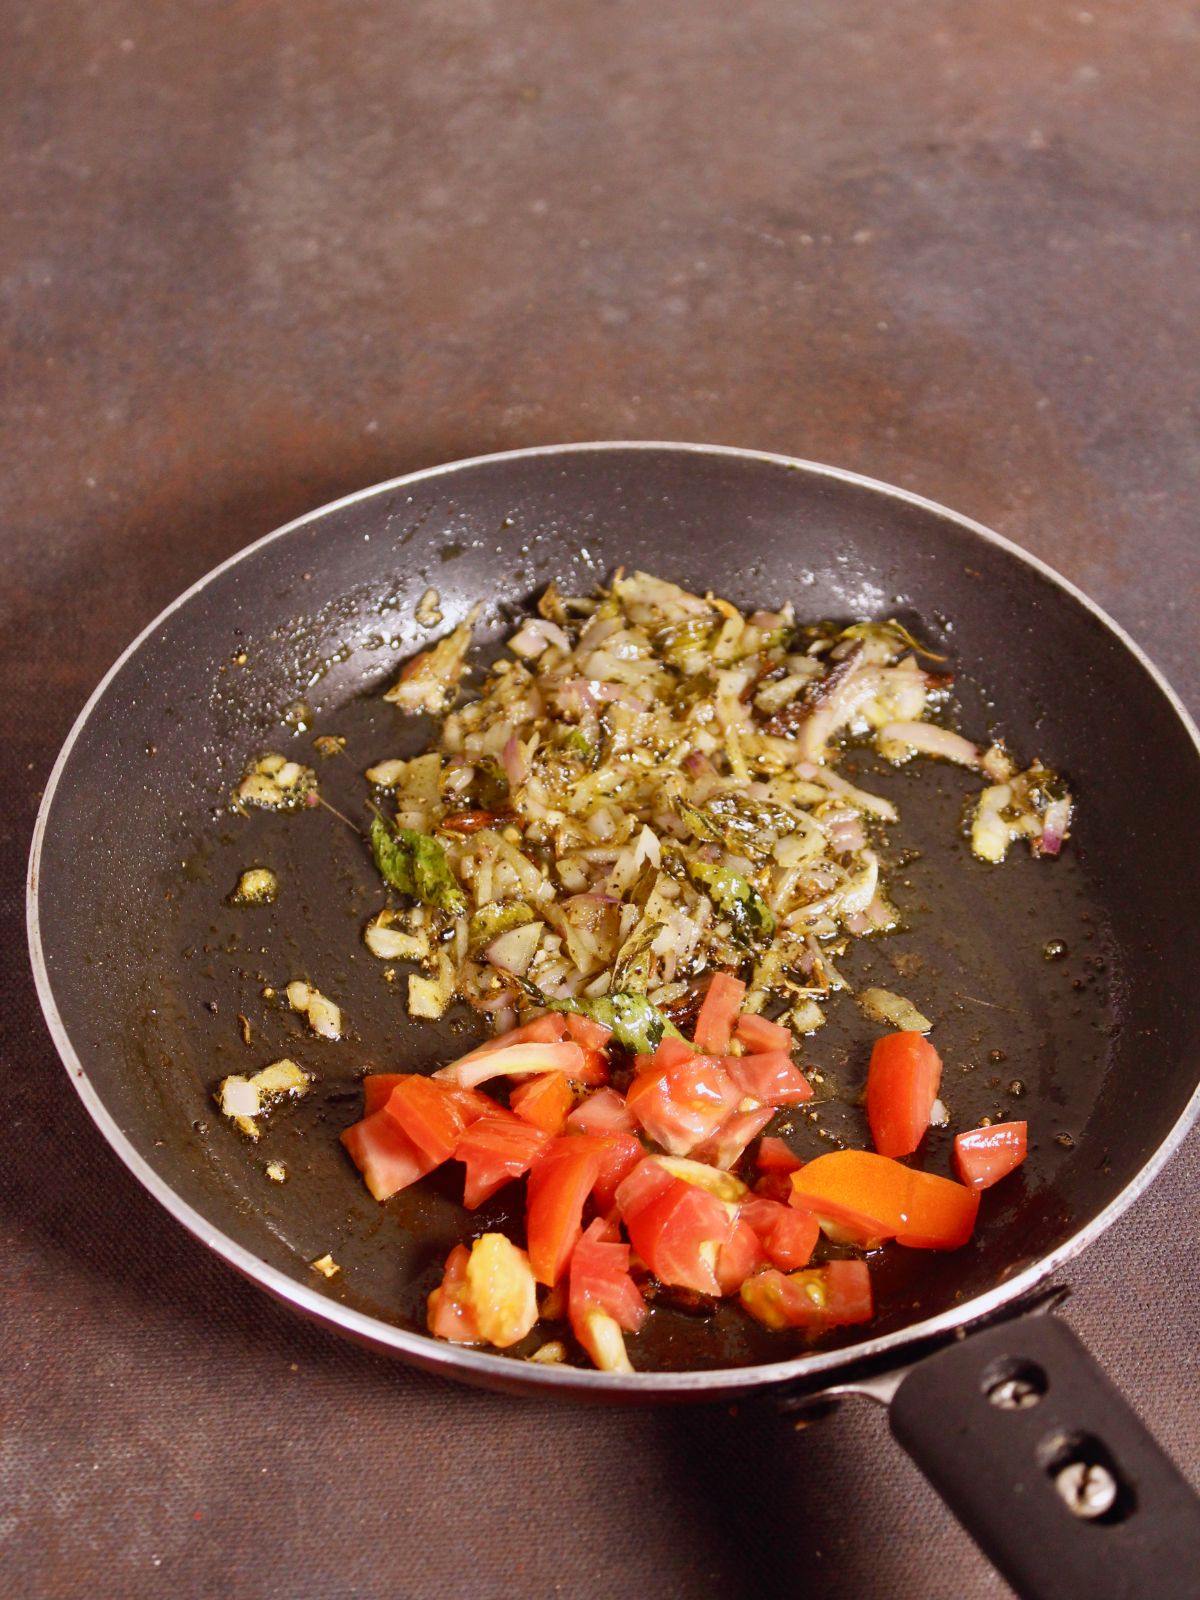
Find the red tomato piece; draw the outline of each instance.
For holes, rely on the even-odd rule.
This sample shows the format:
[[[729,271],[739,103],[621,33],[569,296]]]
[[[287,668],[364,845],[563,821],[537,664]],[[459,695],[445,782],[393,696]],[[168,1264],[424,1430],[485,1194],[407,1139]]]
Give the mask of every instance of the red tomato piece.
[[[602,1141],[588,1135],[570,1135],[554,1140],[530,1173],[527,1204],[527,1234],[529,1258],[537,1281],[552,1288],[565,1271],[582,1230],[582,1209],[598,1178],[605,1146]]]
[[[497,1106],[492,1113],[475,1121],[460,1137],[453,1155],[466,1165],[464,1205],[473,1210],[505,1184],[523,1175],[549,1145],[550,1135]]]
[[[657,1069],[667,1069],[680,1065],[685,1065],[695,1058],[697,1052],[683,1039],[668,1035],[663,1038],[650,1060]],[[645,1058],[638,1057],[639,1062]]]
[[[482,1092],[462,1089],[444,1080],[436,1080],[459,1108],[467,1125],[479,1117],[497,1109],[496,1102]],[[383,1108],[395,1088],[411,1074],[368,1074],[362,1080],[364,1095],[364,1117]]]
[[[651,1157],[644,1157],[619,1184],[615,1196],[616,1208],[625,1221],[664,1192],[675,1180],[659,1161]]]
[[[428,1173],[438,1164],[419,1150],[385,1110],[380,1110],[345,1129],[339,1138],[362,1174],[369,1190],[375,1199],[382,1202]]]
[[[734,1111],[720,1126],[715,1133],[693,1152],[694,1158],[708,1163],[722,1170],[728,1170],[736,1164],[750,1144],[775,1115],[775,1108],[769,1104],[744,1111]]]
[[[582,1099],[567,1117],[568,1127],[579,1132],[600,1134],[615,1133],[633,1133],[635,1125],[627,1110],[623,1096],[611,1088],[602,1088]]]
[[[866,1100],[868,1120],[876,1150],[884,1156],[899,1157],[915,1152],[928,1127],[931,1113],[940,1085],[943,1064],[936,1050],[922,1034],[914,1032],[895,1032],[878,1039],[873,1048],[869,1067]]]
[[[989,1187],[1011,1172],[1025,1160],[1027,1152],[1027,1121],[1018,1121],[977,1128],[956,1136],[954,1148],[955,1167],[962,1182],[977,1190]]]
[[[557,1136],[564,1132],[574,1101],[574,1093],[565,1074],[554,1072],[537,1076],[518,1086],[511,1093],[509,1103],[512,1110],[518,1116],[552,1136]]]
[[[741,1287],[741,1303],[751,1315],[771,1329],[796,1328],[820,1329],[869,1321],[874,1315],[870,1278],[866,1263],[860,1260],[840,1260],[827,1263],[823,1266],[789,1274],[770,1269],[748,1279]]]
[[[569,1037],[586,1049],[602,1051],[606,1050],[610,1041],[612,1030],[594,1019],[572,1013],[565,1013],[562,1017]]]
[[[699,1052],[709,1055],[723,1055],[729,1051],[733,1026],[746,992],[746,984],[730,974],[718,971],[713,974],[698,1015],[694,1033],[694,1041]]]
[[[626,1105],[631,1114],[649,1136],[671,1154],[685,1156],[715,1132],[739,1098],[738,1090],[717,1060],[689,1053],[688,1059],[664,1070],[658,1069],[638,1075],[627,1090]]]
[[[418,1149],[436,1166],[453,1154],[466,1125],[465,1116],[453,1098],[440,1083],[419,1075],[409,1075],[397,1084],[384,1107],[385,1113],[395,1121]]]
[[[582,1055],[582,1066],[572,1075],[576,1081],[588,1086],[601,1086],[609,1083],[609,1068],[607,1056],[603,1051],[579,1045]]]
[[[427,1322],[430,1332],[436,1336],[453,1342],[468,1343],[481,1342],[474,1311],[471,1305],[467,1271],[470,1251],[460,1243],[454,1247],[447,1258],[441,1284],[429,1295],[427,1305]]]
[[[611,1231],[606,1223],[597,1218],[582,1235],[571,1257],[569,1281],[568,1312],[577,1336],[586,1311],[599,1310],[612,1317],[627,1332],[637,1332],[648,1314],[645,1301],[629,1273],[630,1246],[611,1238]]]
[[[804,1268],[809,1262],[819,1237],[820,1229],[816,1216],[771,1199],[755,1195],[742,1202],[741,1218],[754,1230],[771,1264],[788,1271]]]
[[[843,1230],[860,1243],[895,1237],[898,1243],[915,1248],[958,1249],[971,1238],[979,1206],[979,1192],[951,1180],[912,1169],[895,1160],[869,1151],[841,1150],[819,1156],[791,1176],[792,1204]]]
[[[626,1226],[632,1245],[642,1260],[661,1282],[716,1296],[722,1292],[715,1268],[722,1248],[731,1242],[738,1222],[737,1209],[697,1186],[669,1176],[662,1191],[632,1212],[624,1212]]]
[[[613,1206],[617,1190],[624,1179],[644,1158],[645,1152],[640,1140],[633,1134],[615,1132],[599,1135],[607,1148],[601,1155],[600,1170],[592,1192],[597,1206],[603,1212],[607,1213]]]
[[[768,1053],[781,1052],[789,1055],[795,1043],[792,1032],[786,1025],[771,1021],[754,1013],[742,1013],[737,1019],[734,1028],[734,1036],[748,1051]]]
[[[760,1142],[757,1154],[757,1164],[761,1172],[781,1171],[788,1174],[801,1168],[802,1163],[783,1139],[775,1136],[764,1136]]]
[[[725,1296],[737,1293],[746,1279],[768,1265],[768,1257],[756,1232],[744,1219],[739,1219],[729,1242],[721,1246],[717,1256],[716,1275],[721,1294]]]
[[[784,1052],[761,1052],[740,1057],[724,1056],[720,1062],[743,1094],[773,1106],[803,1103],[813,1096],[813,1088],[803,1074]]]

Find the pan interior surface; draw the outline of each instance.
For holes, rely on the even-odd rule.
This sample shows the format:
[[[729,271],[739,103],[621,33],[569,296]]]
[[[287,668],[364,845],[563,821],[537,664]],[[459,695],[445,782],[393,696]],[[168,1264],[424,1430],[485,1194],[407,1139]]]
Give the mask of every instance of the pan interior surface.
[[[484,459],[382,486],[298,522],[220,569],[156,623],[112,674],[78,727],[46,800],[34,891],[35,963],[60,1050],[126,1160],[132,1152],[194,1214],[187,1222],[219,1248],[312,1313],[429,1364],[447,1350],[415,1335],[446,1249],[466,1232],[452,1177],[433,1177],[381,1207],[369,1199],[335,1135],[359,1115],[361,1071],[433,1066],[480,1037],[471,1017],[414,1025],[405,1014],[403,968],[391,982],[361,942],[362,925],[384,898],[361,840],[326,811],[237,817],[227,802],[248,758],[272,749],[311,762],[314,734],[345,736],[347,754],[319,764],[323,795],[361,821],[365,766],[418,751],[431,731],[378,699],[396,664],[430,638],[413,617],[420,595],[436,588],[447,628],[482,598],[481,638],[495,644],[546,581],[586,592],[619,565],[636,566],[750,608],[792,600],[799,620],[897,616],[952,659],[964,732],[1002,736],[1024,762],[1038,755],[1068,775],[1080,804],[1073,838],[1059,861],[1034,861],[1021,845],[1002,869],[975,861],[960,833],[972,775],[929,762],[892,770],[851,751],[842,770],[897,801],[902,818],[887,839],[904,932],[862,945],[847,964],[850,981],[901,990],[935,1020],[952,1126],[927,1137],[920,1160],[946,1174],[953,1132],[981,1118],[1029,1117],[1032,1155],[1020,1173],[985,1196],[975,1242],[955,1255],[887,1250],[874,1266],[880,1321],[818,1347],[829,1355],[971,1313],[1000,1286],[1018,1286],[1132,1186],[1194,1100],[1199,1004],[1186,978],[1200,963],[1196,870],[1182,843],[1200,823],[1195,740],[1157,680],[1098,614],[1038,568],[947,512],[862,480],[768,457],[706,449],[586,446]],[[826,1364],[800,1340],[765,1333],[731,1306],[713,1320],[662,1309],[638,1348],[669,1390],[672,1370],[709,1369],[741,1387]],[[814,1117],[794,1117],[793,1144],[802,1157],[866,1137],[858,1095],[874,1030],[844,996],[802,1054],[825,1078]],[[275,1118],[253,1148],[220,1117],[211,1095],[217,1080],[284,1055],[317,1074],[315,1092]],[[352,1038],[328,1045],[261,994],[301,976],[344,1004]],[[455,1351],[461,1377],[569,1382],[581,1378]],[[240,871],[270,865],[282,883],[275,905],[233,909],[226,902]],[[515,1222],[504,1191],[471,1219],[471,1232]],[[308,1263],[329,1252],[342,1270],[326,1281]]]

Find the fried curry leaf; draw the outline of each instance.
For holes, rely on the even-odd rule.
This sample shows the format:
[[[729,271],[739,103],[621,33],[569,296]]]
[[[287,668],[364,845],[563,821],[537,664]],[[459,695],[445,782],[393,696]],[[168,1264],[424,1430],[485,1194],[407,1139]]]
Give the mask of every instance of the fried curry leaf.
[[[769,940],[775,931],[776,921],[774,914],[753,885],[726,867],[697,861],[687,863],[688,875],[694,883],[730,921],[735,939],[743,945],[752,946]]]
[[[609,995],[583,1000],[561,999],[539,996],[539,1002],[551,1010],[584,1015],[611,1029],[616,1042],[629,1052],[636,1054],[652,1054],[665,1036],[681,1038],[679,1031],[642,993],[618,992]]]
[[[643,993],[648,985],[653,957],[652,948],[653,942],[664,929],[663,922],[643,922],[635,928],[621,946],[615,959],[611,980],[618,990],[633,993]]]
[[[430,836],[411,829],[391,829],[378,814],[372,821],[370,839],[375,863],[385,881],[401,893],[417,898],[423,903],[456,915],[466,909],[465,897],[454,878],[442,846]]]

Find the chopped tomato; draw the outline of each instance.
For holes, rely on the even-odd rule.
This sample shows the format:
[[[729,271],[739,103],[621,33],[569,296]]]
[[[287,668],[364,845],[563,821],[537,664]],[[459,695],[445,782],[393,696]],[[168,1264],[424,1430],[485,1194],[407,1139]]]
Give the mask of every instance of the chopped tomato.
[[[718,971],[712,977],[698,1015],[693,1037],[698,1051],[708,1055],[723,1055],[729,1051],[732,1029],[746,991],[745,983],[729,974]]]
[[[616,1207],[622,1217],[626,1220],[666,1190],[674,1180],[672,1174],[654,1157],[647,1156],[620,1182],[615,1195]]]
[[[441,1285],[429,1295],[427,1303],[427,1322],[430,1332],[436,1336],[453,1342],[470,1343],[480,1342],[480,1334],[470,1302],[470,1292],[467,1277],[469,1253],[465,1245],[459,1244],[452,1249],[446,1261]]]
[[[420,1151],[385,1110],[378,1110],[344,1130],[340,1136],[341,1141],[362,1174],[369,1190],[375,1199],[382,1202],[433,1170],[439,1164]]]
[[[364,1095],[364,1116],[383,1108],[395,1088],[411,1074],[370,1074],[361,1079]],[[495,1102],[484,1094],[473,1090],[465,1090],[442,1080],[436,1080],[444,1084],[444,1090],[461,1110],[466,1124],[495,1109]]]
[[[749,1146],[775,1114],[775,1107],[765,1104],[748,1110],[734,1111],[720,1126],[715,1133],[694,1151],[696,1159],[711,1163],[716,1168],[727,1170],[733,1167]]]
[[[492,1078],[500,1076],[522,1076],[551,1071],[561,1071],[569,1078],[579,1078],[584,1069],[584,1051],[574,1042],[547,1043],[519,1041],[502,1047],[474,1052],[438,1070],[434,1075],[435,1079],[454,1083],[463,1088],[473,1088]]]
[[[436,1166],[451,1157],[466,1126],[464,1114],[443,1085],[421,1075],[408,1075],[397,1084],[385,1104],[385,1113],[395,1121],[418,1149]]]
[[[582,1065],[572,1076],[576,1081],[588,1086],[602,1086],[609,1082],[609,1068],[607,1056],[601,1049],[585,1047],[581,1043]]]
[[[612,1088],[602,1088],[584,1098],[570,1113],[567,1120],[569,1128],[586,1133],[604,1134],[613,1132],[630,1133],[634,1131],[635,1124],[626,1107],[624,1097]]]
[[[960,1134],[955,1138],[954,1153],[956,1169],[962,1182],[977,1190],[991,1186],[1017,1167],[1025,1160],[1027,1152],[1027,1121],[1018,1121],[977,1128]]]
[[[870,1278],[866,1263],[860,1260],[840,1260],[827,1263],[823,1266],[789,1274],[770,1269],[748,1279],[741,1287],[741,1303],[750,1314],[770,1329],[797,1328],[820,1329],[869,1321],[874,1314]]]
[[[466,1164],[464,1203],[468,1209],[474,1209],[504,1185],[525,1173],[550,1143],[550,1135],[497,1106],[492,1113],[475,1121],[461,1136],[454,1152],[455,1158]]]
[[[820,1228],[815,1216],[772,1199],[755,1195],[742,1202],[741,1219],[753,1229],[772,1265],[788,1271],[798,1270],[808,1264],[819,1237]]]
[[[734,1036],[748,1051],[768,1053],[779,1052],[790,1054],[795,1042],[791,1030],[783,1024],[771,1021],[758,1015],[746,1012],[738,1017],[734,1027]]]
[[[598,1218],[591,1223],[579,1240],[571,1257],[568,1308],[573,1327],[586,1309],[600,1310],[615,1319],[625,1331],[637,1332],[648,1314],[645,1301],[629,1273],[630,1246],[614,1238],[615,1230]]]
[[[883,1156],[902,1157],[915,1151],[927,1129],[940,1084],[943,1065],[937,1051],[922,1034],[914,1032],[896,1032],[877,1040],[873,1048],[869,1067],[866,1100],[868,1120],[876,1150]]]
[[[730,1240],[721,1246],[717,1256],[716,1275],[721,1294],[727,1296],[738,1292],[745,1280],[768,1264],[768,1258],[757,1233],[744,1219],[739,1219]]]
[[[527,1233],[530,1261],[538,1281],[552,1288],[565,1271],[582,1230],[582,1209],[600,1173],[604,1142],[589,1135],[573,1134],[554,1140],[533,1169],[529,1178],[527,1208]]]
[[[510,1108],[520,1117],[554,1137],[564,1132],[575,1098],[566,1074],[555,1072],[540,1075],[516,1087],[509,1097]]]
[[[812,1086],[785,1052],[760,1052],[740,1057],[724,1056],[720,1062],[742,1093],[773,1106],[802,1103],[813,1096]]]
[[[715,1059],[689,1053],[687,1059],[665,1069],[650,1070],[635,1077],[626,1094],[626,1107],[650,1137],[672,1154],[685,1155],[715,1132],[740,1097],[729,1075]]]
[[[779,1171],[790,1173],[799,1169],[803,1165],[783,1139],[775,1136],[764,1136],[760,1142],[757,1153],[757,1165],[762,1172]]]
[[[819,1156],[791,1175],[792,1204],[815,1214],[824,1224],[829,1222],[859,1243],[895,1238],[898,1243],[916,1248],[955,1249],[967,1243],[973,1231],[979,1204],[979,1192],[945,1178],[913,1170],[897,1161],[869,1151],[841,1150]]]
[[[567,1013],[562,1016],[569,1037],[586,1049],[605,1051],[611,1038],[612,1030],[594,1019],[572,1013]]]
[[[737,1208],[696,1185],[672,1178],[661,1192],[631,1212],[624,1212],[629,1238],[642,1261],[662,1282],[710,1295],[720,1295],[721,1289],[715,1268],[722,1248],[732,1240],[738,1221]]]
[[[696,1053],[686,1041],[668,1034],[662,1040],[653,1055],[635,1055],[634,1062],[635,1069],[638,1074],[648,1071],[659,1071],[679,1065],[686,1064],[695,1058]]]
[[[617,1189],[629,1172],[644,1158],[645,1152],[640,1140],[634,1134],[615,1132],[599,1135],[606,1148],[601,1154],[600,1170],[593,1188],[593,1194],[597,1207],[603,1212],[608,1212],[613,1206]]]

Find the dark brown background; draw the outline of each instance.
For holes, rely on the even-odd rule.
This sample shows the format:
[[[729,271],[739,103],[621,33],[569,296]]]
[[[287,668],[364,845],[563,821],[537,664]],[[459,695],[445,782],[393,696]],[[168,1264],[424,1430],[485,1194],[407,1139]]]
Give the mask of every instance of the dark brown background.
[[[12,1],[0,20],[4,158],[0,165],[0,550],[4,927],[0,1563],[11,1593],[43,1596],[698,1596],[979,1597],[1004,1590],[887,1438],[884,1417],[860,1406],[800,1435],[768,1413],[557,1410],[457,1389],[367,1355],[303,1325],[224,1269],[149,1202],[94,1134],[58,1068],[28,980],[20,921],[28,834],[53,754],[90,689],[121,646],[182,587],[242,544],[334,494],[456,455],[555,440],[637,436],[741,443],[823,459],[908,485],[987,521],[1058,565],[1132,629],[1195,707],[1199,706],[1196,399],[1200,282],[1195,268],[1200,11],[1168,1],[879,5],[876,0],[598,0],[194,1],[188,5]],[[1194,1136],[1153,1192],[1073,1269],[1071,1318],[1188,1471],[1200,1477],[1200,1304],[1194,1255],[1200,1147]]]

